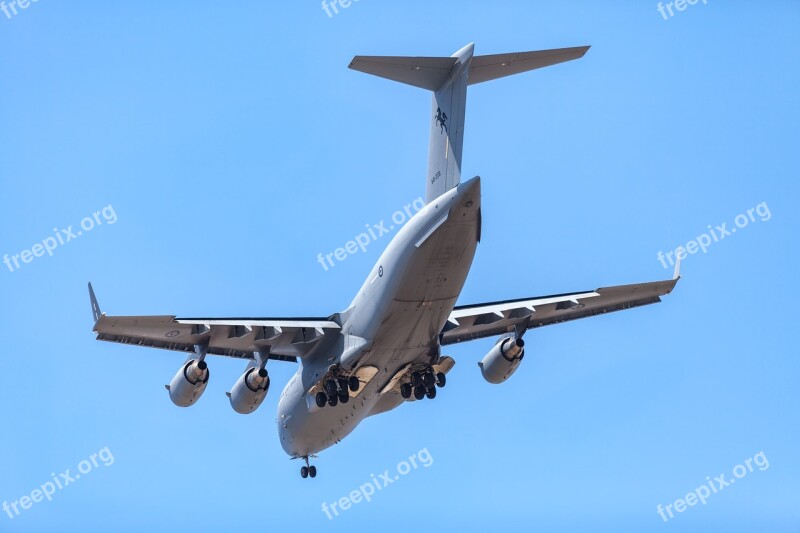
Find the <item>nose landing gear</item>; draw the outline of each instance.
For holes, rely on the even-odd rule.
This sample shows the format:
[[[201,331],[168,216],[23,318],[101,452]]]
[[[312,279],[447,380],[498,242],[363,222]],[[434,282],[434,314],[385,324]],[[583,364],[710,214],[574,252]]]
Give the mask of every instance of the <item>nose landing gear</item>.
[[[302,467],[300,473],[302,478],[306,479],[307,477],[315,478],[317,474],[317,470],[315,466],[309,464],[309,457],[307,456],[302,457],[305,461],[306,465]]]

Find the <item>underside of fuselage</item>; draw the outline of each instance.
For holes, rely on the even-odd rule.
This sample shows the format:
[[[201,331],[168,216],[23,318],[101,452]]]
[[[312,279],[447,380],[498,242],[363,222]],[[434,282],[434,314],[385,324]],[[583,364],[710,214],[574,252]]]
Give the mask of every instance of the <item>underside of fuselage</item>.
[[[282,446],[292,457],[303,457],[314,454],[340,441],[366,417],[394,409],[406,400],[396,391],[383,391],[387,384],[401,369],[412,363],[435,364],[439,357],[439,335],[460,294],[472,263],[480,235],[480,178],[473,178],[430,204],[413,218],[392,241],[344,317],[343,332],[367,339],[369,348],[343,361],[339,359],[333,364],[346,364],[350,370],[366,366],[376,367],[377,371],[362,390],[346,404],[318,408],[308,392],[327,370],[331,359],[318,363],[302,361],[304,365],[286,387],[279,406],[278,428]]]

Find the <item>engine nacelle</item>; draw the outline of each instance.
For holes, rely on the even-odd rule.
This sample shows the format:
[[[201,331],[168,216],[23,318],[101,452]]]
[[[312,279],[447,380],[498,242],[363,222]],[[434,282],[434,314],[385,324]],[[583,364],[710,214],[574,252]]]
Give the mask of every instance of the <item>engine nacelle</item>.
[[[239,378],[231,390],[228,394],[231,405],[235,411],[241,414],[249,414],[253,412],[261,405],[267,394],[270,384],[268,373],[265,368],[250,368]]]
[[[206,362],[202,360],[191,359],[177,373],[170,383],[166,387],[169,392],[170,398],[174,404],[180,407],[188,407],[194,404],[198,400],[205,390],[208,383],[210,373]]]
[[[504,382],[515,372],[524,356],[524,341],[520,338],[512,336],[508,336],[500,339],[478,365],[481,369],[482,374],[485,380],[490,383],[497,384]]]

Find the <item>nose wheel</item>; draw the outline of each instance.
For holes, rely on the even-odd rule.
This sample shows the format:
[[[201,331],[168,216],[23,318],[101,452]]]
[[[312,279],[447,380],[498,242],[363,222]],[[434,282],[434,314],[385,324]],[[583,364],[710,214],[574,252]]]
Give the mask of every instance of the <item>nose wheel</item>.
[[[302,467],[300,473],[302,478],[305,479],[309,477],[315,478],[317,474],[317,470],[315,466],[309,464],[309,459],[307,455],[304,458],[306,465]]]

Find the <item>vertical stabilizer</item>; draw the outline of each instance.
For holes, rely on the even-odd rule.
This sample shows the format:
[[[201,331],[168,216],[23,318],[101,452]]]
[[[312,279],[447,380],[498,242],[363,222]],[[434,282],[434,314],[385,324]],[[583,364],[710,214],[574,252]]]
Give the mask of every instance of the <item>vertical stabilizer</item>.
[[[426,201],[430,202],[456,186],[460,183],[468,78],[474,51],[474,44],[470,44],[457,52],[452,56],[456,61],[443,85],[433,92],[432,106],[426,193]]]

